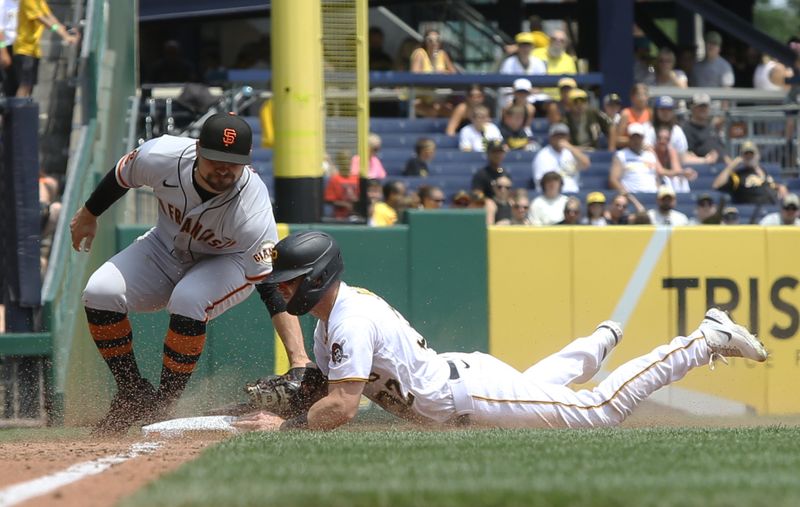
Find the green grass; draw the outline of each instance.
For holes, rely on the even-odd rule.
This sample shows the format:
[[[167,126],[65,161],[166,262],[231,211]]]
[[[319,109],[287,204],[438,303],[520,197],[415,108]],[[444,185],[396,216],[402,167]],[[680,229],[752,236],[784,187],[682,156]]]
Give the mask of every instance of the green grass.
[[[586,431],[571,430],[355,431],[244,434],[208,449],[199,458],[149,486],[122,504],[127,507],[148,506],[428,506],[645,506],[762,506],[800,505],[800,428],[759,427],[742,429],[610,429]]]

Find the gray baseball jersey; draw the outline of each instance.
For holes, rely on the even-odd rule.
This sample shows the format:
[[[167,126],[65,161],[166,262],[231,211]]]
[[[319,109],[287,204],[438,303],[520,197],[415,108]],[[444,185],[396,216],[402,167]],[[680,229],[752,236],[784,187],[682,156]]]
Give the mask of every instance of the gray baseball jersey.
[[[214,317],[246,298],[253,289],[252,284],[264,279],[272,270],[271,249],[277,241],[277,230],[266,186],[250,167],[246,167],[241,177],[231,189],[203,202],[192,181],[196,163],[196,139],[163,136],[148,142],[121,158],[115,168],[116,180],[124,188],[151,187],[158,201],[158,218],[156,226],[127,249],[113,257],[93,274],[84,292],[84,301],[87,307],[121,312],[136,311],[154,311],[166,306],[170,312],[199,320],[206,320]]]

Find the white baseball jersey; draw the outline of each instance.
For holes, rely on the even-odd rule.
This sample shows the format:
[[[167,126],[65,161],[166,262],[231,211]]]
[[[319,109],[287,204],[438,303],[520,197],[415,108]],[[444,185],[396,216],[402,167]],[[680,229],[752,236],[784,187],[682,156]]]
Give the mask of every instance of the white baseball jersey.
[[[364,289],[351,287],[341,281],[338,295],[327,324],[319,320],[314,335],[314,351],[317,364],[332,384],[345,381],[366,381],[364,395],[389,412],[406,419],[443,422],[455,415],[451,391],[448,385],[449,367],[446,360],[429,347],[423,337],[413,329],[403,316],[378,296]]]
[[[113,257],[92,274],[83,293],[85,307],[124,313],[156,311],[165,307],[170,313],[202,321],[213,319],[247,298],[254,288],[254,284],[264,279],[272,270],[271,249],[277,241],[277,230],[266,186],[250,168],[245,168],[240,178],[231,189],[204,202],[196,191],[192,180],[196,157],[196,139],[163,136],[148,142],[120,159],[115,168],[116,181],[125,188],[152,187],[159,206],[157,225],[131,245]]]
[[[437,422],[458,421],[457,416],[467,415],[477,424],[498,427],[596,427],[617,424],[630,414],[634,407],[654,391],[683,377],[693,368],[707,364],[710,357],[710,350],[701,331],[696,331],[688,337],[681,337],[619,367],[593,389],[573,390],[568,384],[586,382],[594,376],[618,339],[614,331],[602,325],[588,337],[580,338],[522,372],[490,355],[478,352],[436,354],[400,314],[379,297],[363,289],[349,287],[342,282],[327,324],[319,320],[314,337],[314,350],[317,364],[332,384],[350,381],[365,382],[364,395],[388,411],[406,419]]]
[[[231,189],[203,203],[192,182],[196,158],[196,139],[180,137],[163,136],[149,141],[120,159],[116,166],[116,179],[124,188],[151,187],[159,203],[158,222],[153,232],[164,244],[173,246],[173,255],[182,260],[198,260],[210,255],[242,254],[248,281],[259,281],[271,272],[271,258],[268,252],[277,241],[277,232],[267,188],[249,166]]]

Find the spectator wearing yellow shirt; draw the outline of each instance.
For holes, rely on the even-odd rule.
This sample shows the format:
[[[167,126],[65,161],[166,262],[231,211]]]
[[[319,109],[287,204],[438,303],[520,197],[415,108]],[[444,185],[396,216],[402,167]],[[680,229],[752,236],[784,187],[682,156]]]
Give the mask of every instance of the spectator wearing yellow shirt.
[[[13,63],[19,82],[19,86],[16,92],[16,97],[27,97],[31,95],[34,86],[37,82],[38,66],[41,55],[41,38],[46,27],[57,33],[68,44],[72,45],[77,43],[79,39],[78,35],[67,30],[52,13],[46,0],[21,0],[19,5],[17,37],[13,45]]]
[[[578,73],[575,59],[565,51],[569,43],[566,33],[562,30],[556,30],[551,33],[548,47],[535,48],[532,55],[544,61],[547,68],[547,74],[551,75],[574,74]],[[549,88],[542,90],[554,98],[559,98],[559,91],[555,88]]]
[[[383,185],[383,201],[377,202],[373,205],[372,214],[370,218],[369,224],[376,227],[391,226],[397,222],[399,214],[402,209],[406,194],[406,187],[404,183],[399,181],[390,181]]]

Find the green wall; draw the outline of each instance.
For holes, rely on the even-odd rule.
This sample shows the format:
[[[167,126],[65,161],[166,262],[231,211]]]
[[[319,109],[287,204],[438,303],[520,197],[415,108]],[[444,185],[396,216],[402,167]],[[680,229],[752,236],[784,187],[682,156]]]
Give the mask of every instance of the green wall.
[[[485,218],[483,212],[460,211],[414,211],[407,214],[408,224],[385,228],[326,225],[291,225],[291,231],[312,228],[328,232],[336,238],[342,249],[345,262],[344,280],[349,284],[368,288],[379,295],[407,317],[437,351],[488,351],[487,258]],[[249,298],[210,323],[206,348],[179,408],[217,406],[242,397],[241,388],[244,382],[273,372],[275,361],[272,325],[263,304],[255,292]],[[131,315],[136,356],[144,375],[156,383],[160,374],[161,353],[168,320],[166,312]],[[117,230],[117,248],[123,249],[148,229],[140,226],[119,226]],[[307,315],[302,321],[308,352],[312,352],[314,319]]]

